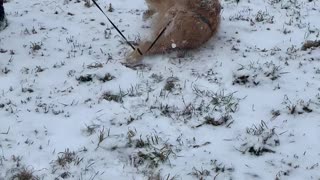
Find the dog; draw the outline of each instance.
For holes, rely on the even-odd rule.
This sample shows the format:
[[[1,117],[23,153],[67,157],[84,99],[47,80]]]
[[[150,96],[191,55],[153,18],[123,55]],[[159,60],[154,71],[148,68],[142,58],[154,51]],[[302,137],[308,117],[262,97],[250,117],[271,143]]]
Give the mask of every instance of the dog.
[[[146,0],[148,7],[143,16],[143,20],[151,19],[151,40],[145,40],[139,43],[139,50],[144,54],[142,55],[136,50],[132,52],[126,57],[127,63],[132,64],[140,62],[144,56],[160,54],[177,50],[188,50],[197,48],[207,42],[210,38],[216,34],[219,27],[221,16],[220,18],[221,6],[219,0]],[[158,36],[159,38],[155,43],[150,50],[148,50],[153,42]],[[163,33],[161,36],[158,35]]]

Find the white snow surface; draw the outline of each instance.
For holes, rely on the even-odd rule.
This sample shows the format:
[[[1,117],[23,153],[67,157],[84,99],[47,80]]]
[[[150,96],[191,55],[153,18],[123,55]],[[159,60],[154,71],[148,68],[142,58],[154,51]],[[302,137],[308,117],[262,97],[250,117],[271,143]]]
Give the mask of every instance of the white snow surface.
[[[231,0],[222,0],[222,23],[217,35],[199,49],[189,52],[181,52],[144,58],[143,65],[131,68],[122,65],[126,54],[131,51],[100,11],[94,6],[86,7],[83,0],[10,0],[4,4],[9,24],[7,28],[0,32],[0,180],[18,179],[22,172],[27,172],[35,179],[67,179],[92,180],[121,179],[236,179],[298,179],[320,179],[320,46],[301,51],[302,45],[308,40],[320,40],[320,0],[315,0],[241,0],[238,4]],[[131,41],[148,36],[150,23],[142,21],[142,14],[148,8],[143,0],[98,0],[106,13]],[[113,12],[107,12],[110,2],[114,8]]]

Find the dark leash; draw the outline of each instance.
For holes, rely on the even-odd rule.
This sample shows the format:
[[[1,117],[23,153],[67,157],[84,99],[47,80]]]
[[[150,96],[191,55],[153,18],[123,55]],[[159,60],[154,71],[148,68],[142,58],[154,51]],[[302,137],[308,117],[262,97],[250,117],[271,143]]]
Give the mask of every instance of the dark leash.
[[[148,51],[152,49],[152,48],[158,40],[163,34],[166,30],[168,26],[169,26],[172,21],[171,19],[167,24],[162,30],[153,42],[150,46],[145,53],[150,52]]]
[[[92,0],[93,2],[97,7],[104,15],[112,25],[122,37],[126,42],[133,50],[137,50],[140,55],[142,56],[143,54],[139,48],[135,48],[127,39],[123,34],[111,20],[102,9],[95,0]],[[171,19],[167,24],[162,30],[150,46],[145,53],[145,54],[149,52],[158,40],[163,34],[169,25],[170,25],[171,21]]]
[[[126,42],[133,50],[137,50],[141,56],[142,55],[143,55],[139,48],[135,48],[132,44],[133,43],[130,43],[120,30],[118,28],[111,20],[102,9],[97,3],[95,0],[92,0],[93,2],[97,7],[104,15],[112,25],[122,37]]]

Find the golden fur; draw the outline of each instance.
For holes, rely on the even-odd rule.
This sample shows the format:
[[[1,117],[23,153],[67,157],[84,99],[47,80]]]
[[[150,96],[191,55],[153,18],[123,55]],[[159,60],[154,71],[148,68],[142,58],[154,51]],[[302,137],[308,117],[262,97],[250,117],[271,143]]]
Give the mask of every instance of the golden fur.
[[[216,33],[220,23],[220,14],[221,8],[219,0],[146,0],[149,9],[144,14],[144,19],[152,18],[151,26],[152,32],[151,40],[145,40],[140,43],[139,49],[146,55],[159,54],[174,50],[185,50],[197,48],[209,40]],[[142,57],[137,51],[133,51],[127,58],[128,63],[135,63],[140,61]],[[155,44],[150,51],[146,52],[152,42],[162,30],[162,29],[167,26],[167,28],[164,33]],[[171,21],[171,24],[167,24]]]

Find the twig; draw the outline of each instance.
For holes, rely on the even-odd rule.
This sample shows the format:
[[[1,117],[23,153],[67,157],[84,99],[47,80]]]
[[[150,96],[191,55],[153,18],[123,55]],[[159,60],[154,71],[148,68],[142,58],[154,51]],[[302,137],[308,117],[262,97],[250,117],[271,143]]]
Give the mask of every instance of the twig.
[[[10,130],[10,126],[9,126],[6,132],[0,133],[1,134],[7,135],[8,134]]]
[[[216,180],[217,176],[221,173],[217,173],[214,178],[214,180]]]

